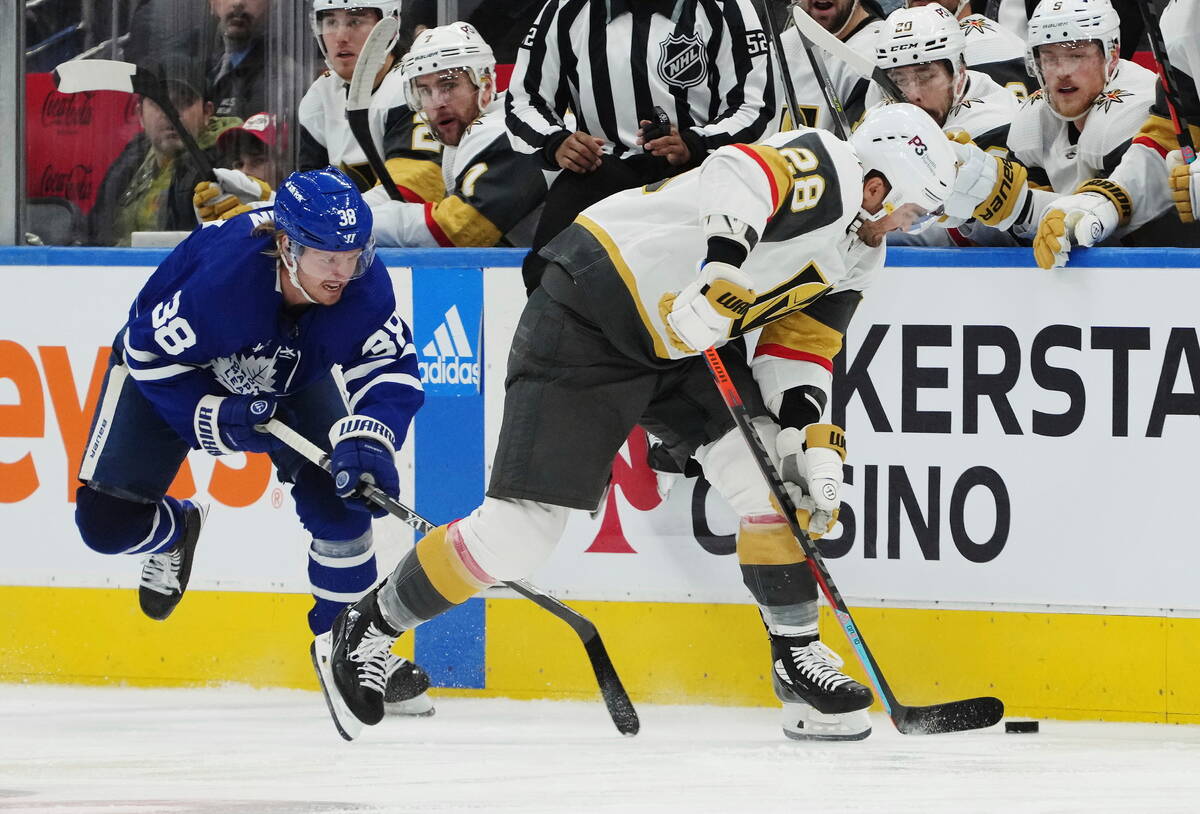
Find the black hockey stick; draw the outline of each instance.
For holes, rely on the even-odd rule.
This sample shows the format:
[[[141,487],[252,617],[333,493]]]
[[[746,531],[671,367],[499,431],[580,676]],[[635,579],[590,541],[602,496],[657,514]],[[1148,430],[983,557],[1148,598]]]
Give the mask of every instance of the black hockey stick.
[[[797,25],[797,31],[808,60],[821,88],[823,95],[832,115],[835,134],[842,140],[848,140],[851,130],[841,101],[832,83],[821,57],[816,53],[814,44],[804,32]],[[795,24],[794,16],[791,23]]]
[[[896,698],[853,620],[847,606],[833,581],[816,546],[796,520],[796,509],[756,431],[751,424],[749,415],[715,348],[709,348],[705,353],[705,358],[712,373],[714,381],[745,440],[804,553],[810,569],[876,689],[885,708],[897,729],[904,734],[934,734],[982,728],[994,725],[1003,717],[1004,705],[997,697],[980,697],[927,706],[906,706]]]
[[[1185,163],[1189,164],[1196,160],[1195,148],[1189,129],[1189,124],[1182,111],[1181,98],[1178,91],[1179,83],[1178,74],[1170,63],[1160,27],[1150,0],[1139,0],[1138,4],[1145,26],[1152,53],[1159,67],[1159,72],[1165,99],[1181,149],[1181,155]]]
[[[388,45],[398,29],[399,21],[394,17],[384,17],[373,28],[360,51],[347,92],[346,117],[353,136],[365,155],[369,164],[377,179],[392,200],[403,200],[373,139],[370,129],[369,110],[374,89],[376,76],[383,67],[389,54]]]
[[[63,93],[72,93],[107,90],[138,94],[153,101],[162,111],[182,141],[189,155],[201,173],[204,180],[213,181],[217,180],[210,160],[181,121],[177,110],[169,98],[164,77],[133,63],[110,60],[88,59],[67,61],[57,66],[52,75],[56,89]]]
[[[763,0],[762,8],[763,21],[771,39],[771,46],[776,56],[776,63],[781,75],[785,96],[785,100],[792,123],[792,130],[797,128],[803,124],[799,117],[799,106],[794,87],[783,49],[782,41],[770,7],[772,0]]]
[[[884,92],[896,102],[907,102],[907,98],[896,84],[883,69],[879,68],[869,56],[864,56],[855,51],[821,26],[798,5],[793,5],[792,10],[793,21],[803,36],[811,42],[845,63],[858,75],[876,82]]]
[[[640,728],[638,715],[623,685],[594,623],[581,614],[524,580],[503,582],[505,586],[531,601],[569,625],[579,637],[584,646],[603,699],[613,723],[621,734],[631,736],[637,734]],[[321,448],[277,419],[272,419],[261,427],[320,468],[331,472],[329,456]],[[418,532],[427,533],[436,527],[413,510],[373,486],[365,485],[360,488],[364,497],[382,508]]]

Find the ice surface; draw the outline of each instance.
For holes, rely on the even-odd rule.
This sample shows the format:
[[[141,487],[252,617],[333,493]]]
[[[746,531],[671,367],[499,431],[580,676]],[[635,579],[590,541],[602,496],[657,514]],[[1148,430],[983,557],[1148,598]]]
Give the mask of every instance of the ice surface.
[[[1200,812],[1200,727],[1043,721],[1040,735],[1009,735],[999,726],[981,732],[919,737],[901,736],[880,716],[871,737],[859,743],[811,744],[786,741],[780,732],[776,709],[640,706],[642,733],[625,739],[614,730],[601,704],[440,698],[437,715],[427,719],[387,719],[353,744],[336,736],[319,693],[230,687],[183,690],[0,685],[0,812],[119,814],[443,812],[922,812]]]

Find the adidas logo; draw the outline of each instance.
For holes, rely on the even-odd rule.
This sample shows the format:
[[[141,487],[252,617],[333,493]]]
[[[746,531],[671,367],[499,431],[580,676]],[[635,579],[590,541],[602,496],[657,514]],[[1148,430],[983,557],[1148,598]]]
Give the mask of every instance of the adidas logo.
[[[419,361],[418,367],[422,384],[454,384],[478,386],[480,381],[480,363],[471,361],[474,357],[467,334],[455,304],[444,314],[444,320],[434,331],[434,338],[423,347],[421,356],[430,361]]]

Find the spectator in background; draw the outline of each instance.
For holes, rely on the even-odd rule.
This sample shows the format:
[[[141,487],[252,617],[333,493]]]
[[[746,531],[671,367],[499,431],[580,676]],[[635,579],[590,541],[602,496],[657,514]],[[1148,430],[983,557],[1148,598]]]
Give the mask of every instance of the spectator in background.
[[[276,119],[273,114],[257,113],[247,119],[239,126],[223,131],[217,141],[217,146],[222,158],[222,165],[266,182],[273,189],[279,180],[273,149],[276,144]]]
[[[221,46],[208,61],[209,96],[213,101],[216,116],[228,115],[246,117],[267,107],[266,72],[267,47],[265,37],[266,27],[269,17],[271,0],[211,0],[211,10],[216,19]]]
[[[214,115],[244,118],[267,107],[267,50],[266,35],[272,0],[145,0],[133,13],[124,58],[138,64],[170,58],[192,59],[203,69],[207,84],[207,96],[214,106]]]
[[[546,262],[537,252],[588,206],[620,190],[656,182],[698,166],[714,148],[734,143],[755,141],[767,131],[775,108],[772,72],[767,54],[767,39],[750,0],[730,0],[719,4],[688,0],[548,0],[519,49],[506,103],[506,122],[513,147],[519,152],[537,154],[546,170],[564,169],[550,189],[523,272],[528,291],[537,287]],[[659,107],[668,121],[653,133],[646,132]],[[578,123],[573,130],[563,121],[569,108]]]
[[[196,224],[192,203],[193,189],[200,180],[200,171],[189,157],[182,139],[157,104],[143,97],[136,105],[143,131],[132,139],[105,174],[89,217],[90,242],[97,245],[129,245],[132,231],[192,230]],[[169,99],[176,108],[183,124],[214,163],[219,159],[214,144],[223,131],[241,123],[235,117],[214,117],[214,105],[203,96],[204,83],[195,66],[186,61],[173,60],[156,68],[165,79]]]

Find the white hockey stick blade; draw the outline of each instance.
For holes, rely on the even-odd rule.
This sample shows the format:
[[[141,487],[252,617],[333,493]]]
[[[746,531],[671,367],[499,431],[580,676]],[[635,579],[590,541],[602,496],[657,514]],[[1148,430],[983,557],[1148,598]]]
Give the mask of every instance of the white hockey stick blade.
[[[88,91],[110,90],[130,93],[134,91],[133,78],[138,69],[133,63],[112,60],[86,59],[65,62],[57,66],[53,73],[53,79],[58,90],[64,93],[74,93]]]
[[[877,66],[871,59],[860,54],[848,46],[810,17],[798,4],[792,7],[793,22],[810,42],[829,53],[833,57],[844,62],[859,76],[871,79]]]
[[[339,734],[347,741],[352,741],[359,737],[364,725],[345,704],[335,684],[331,668],[331,633],[327,632],[315,638],[310,648],[310,653],[330,715]]]
[[[390,52],[388,46],[398,29],[399,23],[395,17],[385,17],[375,25],[360,51],[348,90],[346,111],[363,110],[369,107],[374,89],[375,78],[383,67]]]

